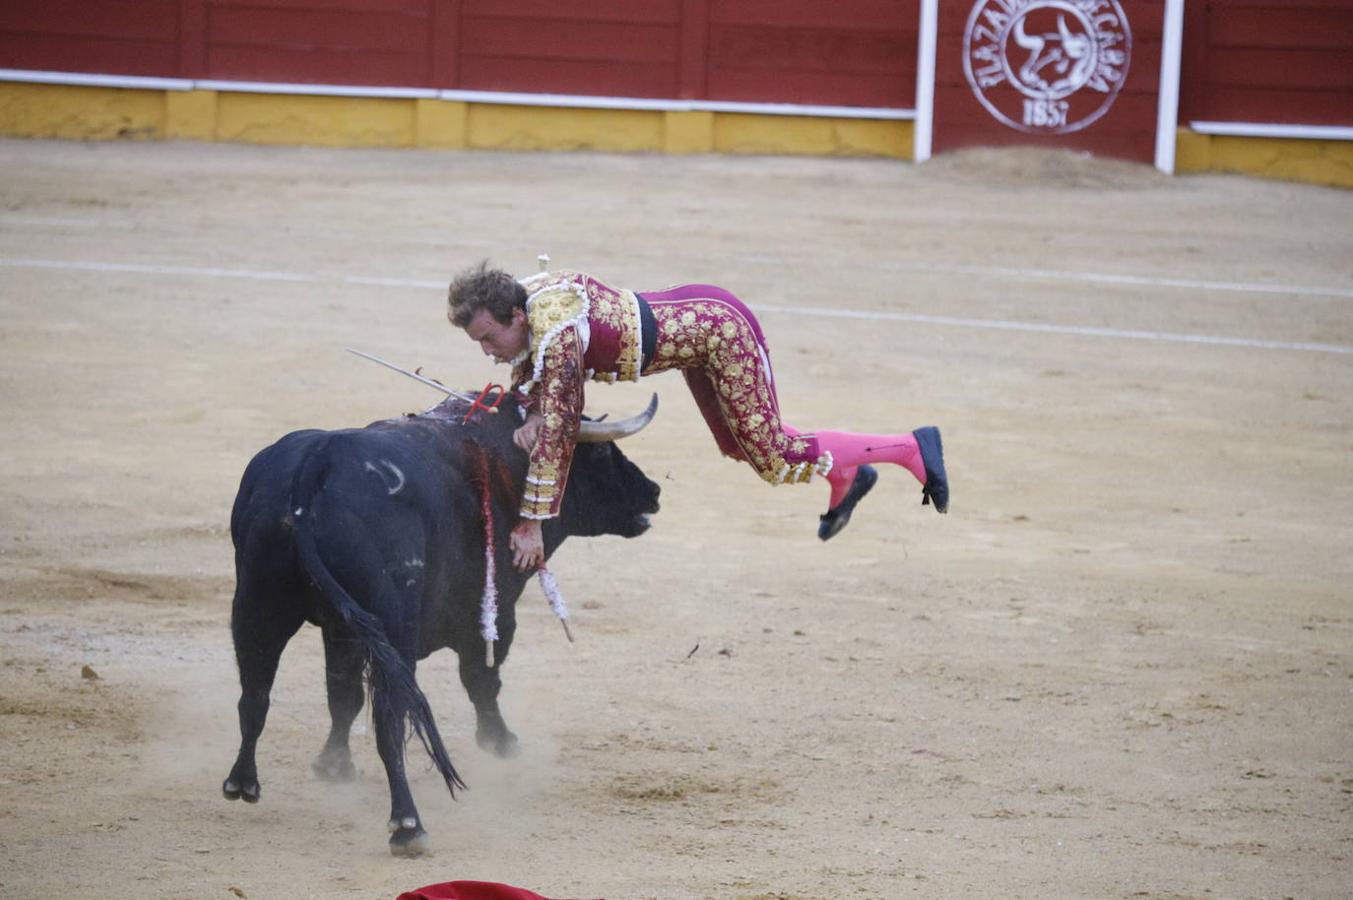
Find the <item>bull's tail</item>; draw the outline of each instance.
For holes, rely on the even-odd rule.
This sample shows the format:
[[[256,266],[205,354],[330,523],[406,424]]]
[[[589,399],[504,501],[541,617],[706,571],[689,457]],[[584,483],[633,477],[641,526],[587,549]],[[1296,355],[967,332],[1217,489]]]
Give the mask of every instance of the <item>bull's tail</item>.
[[[406,720],[418,736],[453,796],[457,788],[466,787],[454,767],[441,739],[428,701],[416,682],[413,670],[391,643],[379,618],[362,608],[334,576],[320,554],[316,542],[313,503],[330,469],[327,448],[322,447],[309,456],[298,470],[292,486],[291,507],[296,545],[302,566],[330,606],[361,644],[370,664],[373,691],[383,693],[385,702],[373,705],[373,713],[386,716],[388,725],[399,725]]]

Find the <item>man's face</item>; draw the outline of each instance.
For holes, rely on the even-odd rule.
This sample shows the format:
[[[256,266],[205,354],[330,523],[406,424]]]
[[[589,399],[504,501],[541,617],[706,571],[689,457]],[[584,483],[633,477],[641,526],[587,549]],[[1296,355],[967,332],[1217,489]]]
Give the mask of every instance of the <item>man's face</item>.
[[[471,340],[477,343],[485,354],[491,356],[498,362],[509,362],[528,348],[529,336],[529,326],[525,312],[518,308],[514,309],[509,324],[500,323],[487,309],[480,308],[474,315],[464,330]]]

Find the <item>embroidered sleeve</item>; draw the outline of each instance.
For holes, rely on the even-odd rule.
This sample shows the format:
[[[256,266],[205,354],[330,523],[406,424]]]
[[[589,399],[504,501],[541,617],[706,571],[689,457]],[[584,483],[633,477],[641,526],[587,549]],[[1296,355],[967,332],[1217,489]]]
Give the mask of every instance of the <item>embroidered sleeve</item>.
[[[582,347],[575,329],[565,328],[551,343],[544,354],[539,378],[534,391],[533,411],[541,414],[543,420],[536,444],[531,454],[521,509],[522,518],[547,519],[558,515],[578,432],[583,403]]]

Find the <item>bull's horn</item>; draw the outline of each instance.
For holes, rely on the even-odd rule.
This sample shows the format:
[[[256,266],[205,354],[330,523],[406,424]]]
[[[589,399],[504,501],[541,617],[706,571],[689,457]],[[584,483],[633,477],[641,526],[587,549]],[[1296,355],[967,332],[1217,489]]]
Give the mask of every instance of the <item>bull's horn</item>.
[[[592,421],[581,422],[577,441],[581,443],[592,443],[619,440],[637,433],[652,421],[658,405],[658,395],[654,392],[646,409],[641,413],[630,418],[610,422]]]

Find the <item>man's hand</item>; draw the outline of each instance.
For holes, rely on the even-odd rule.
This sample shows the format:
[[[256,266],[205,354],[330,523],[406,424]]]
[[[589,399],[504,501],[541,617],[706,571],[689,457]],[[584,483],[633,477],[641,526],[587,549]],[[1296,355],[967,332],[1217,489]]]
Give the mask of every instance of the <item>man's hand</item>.
[[[513,554],[513,562],[518,571],[529,572],[543,565],[545,561],[540,520],[528,519],[521,519],[510,534],[509,544]]]
[[[532,452],[538,439],[543,420],[541,414],[532,412],[522,426],[515,430],[513,434],[513,441],[516,446],[528,453]]]

